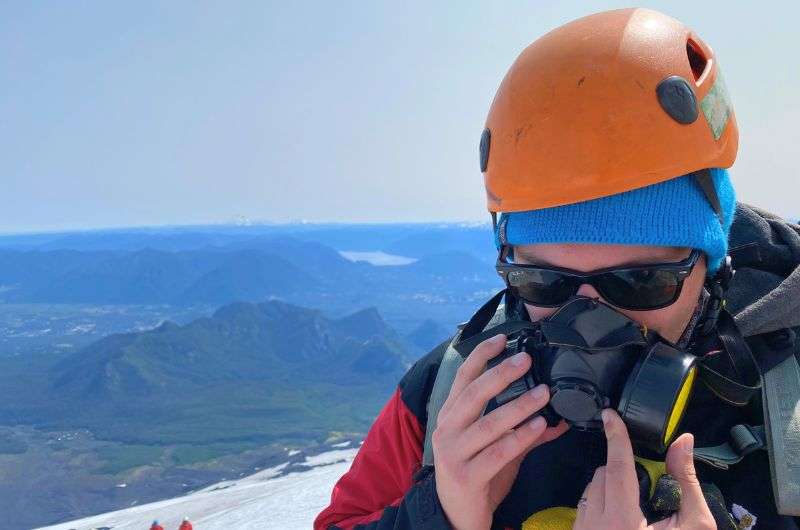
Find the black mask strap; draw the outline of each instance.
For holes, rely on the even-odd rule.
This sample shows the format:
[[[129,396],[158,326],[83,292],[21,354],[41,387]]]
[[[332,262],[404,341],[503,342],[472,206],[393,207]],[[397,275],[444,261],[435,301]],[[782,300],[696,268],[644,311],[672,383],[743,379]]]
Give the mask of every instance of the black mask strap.
[[[499,292],[483,305],[464,326],[453,346],[464,358],[481,342],[498,334],[504,334],[508,335],[526,329],[532,329],[538,326],[527,320],[515,318],[517,300],[505,289]],[[501,324],[487,328],[505,295],[506,313],[507,317]]]
[[[695,331],[697,339],[703,339],[713,335],[716,329],[720,313],[725,309],[725,296],[734,274],[730,256],[727,256],[714,276],[706,282],[706,288],[710,294],[705,313],[698,323]]]
[[[507,288],[496,294],[481,307],[470,319],[461,330],[460,338],[465,339],[483,331],[495,314],[504,296],[507,292]]]
[[[760,394],[762,384],[760,371],[750,348],[742,336],[731,315],[723,308],[719,313],[717,323],[717,331],[720,342],[736,374],[736,380],[723,374],[712,368],[710,358],[699,358],[699,375],[706,385],[721,399],[727,403],[739,407],[747,405],[754,397]]]
[[[715,359],[701,357],[699,361],[699,375],[706,385],[722,400],[732,405],[739,406],[746,406],[761,390],[761,374],[749,346],[744,339],[730,314],[725,308],[725,296],[734,274],[730,256],[726,258],[713,278],[706,283],[706,287],[711,295],[704,315],[698,323],[690,350],[702,354],[706,352],[708,345],[719,341],[735,374],[735,379],[725,375],[711,367]]]

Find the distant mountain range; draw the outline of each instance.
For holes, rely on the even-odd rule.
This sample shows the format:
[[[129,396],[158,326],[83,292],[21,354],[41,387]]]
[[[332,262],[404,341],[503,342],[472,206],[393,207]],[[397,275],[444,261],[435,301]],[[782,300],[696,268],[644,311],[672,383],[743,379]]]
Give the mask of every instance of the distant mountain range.
[[[22,250],[72,250],[87,251],[110,250],[134,251],[147,248],[166,251],[194,250],[231,247],[249,247],[252,240],[286,236],[303,241],[313,241],[340,251],[383,251],[387,253],[418,257],[438,251],[459,250],[491,258],[494,251],[491,227],[488,223],[403,223],[381,224],[298,224],[290,224],[174,226],[114,229],[10,235],[0,236],[0,248]]]
[[[35,425],[62,428],[87,427],[101,438],[140,443],[203,443],[244,440],[314,439],[335,430],[364,430],[413,359],[402,340],[372,307],[338,320],[326,319],[321,312],[277,301],[257,303],[237,302],[220,308],[209,318],[201,318],[183,326],[167,322],[150,331],[111,335],[58,362],[29,383],[36,393],[4,395],[0,407],[0,419],[6,424],[25,412]]]
[[[0,433],[0,475],[15,477],[14,484],[0,481],[0,506],[37,507],[21,520],[43,522],[130,505],[131,499],[157,499],[158,492],[176,496],[181,490],[181,482],[173,484],[176,476],[189,483],[221,476],[190,465],[196,461],[278,447],[315,445],[341,433],[364,433],[415,357],[406,346],[407,338],[400,337],[372,306],[335,320],[325,317],[321,311],[273,300],[259,303],[237,302],[220,307],[213,315],[180,325],[168,321],[153,330],[110,335],[69,356],[25,356],[0,358],[0,425],[7,426]],[[129,481],[136,486],[130,495],[118,494],[112,484]],[[41,444],[29,431],[64,433]],[[55,453],[60,466],[57,471],[43,471]],[[426,341],[432,338],[427,325],[416,333]],[[20,466],[33,466],[37,474],[26,474]],[[78,437],[76,442],[65,442],[63,436]],[[40,484],[44,472],[49,484]]]
[[[303,241],[285,236],[250,239],[219,249],[170,251],[147,249],[126,251],[96,250],[91,251],[57,250],[42,251],[0,250],[0,302],[13,303],[163,304],[186,305],[201,303],[219,305],[236,301],[259,301],[273,297],[292,299],[296,295],[299,302],[309,306],[308,300],[345,297],[361,294],[369,305],[375,297],[406,294],[417,290],[434,291],[440,296],[468,295],[477,290],[487,290],[499,284],[491,266],[466,252],[450,250],[428,254],[410,265],[379,267],[362,262],[351,262],[331,248],[316,242]]]
[[[453,333],[455,326],[502,286],[492,266],[494,251],[487,227],[444,225],[290,226],[260,227],[189,227],[185,229],[104,231],[0,237],[0,476],[0,511],[27,506],[27,523],[129,506],[131,502],[178,495],[205,480],[215,480],[291,448],[361,437],[412,362]],[[349,253],[406,255],[394,265],[380,266],[344,258]],[[80,334],[91,329],[108,330],[94,335]]]

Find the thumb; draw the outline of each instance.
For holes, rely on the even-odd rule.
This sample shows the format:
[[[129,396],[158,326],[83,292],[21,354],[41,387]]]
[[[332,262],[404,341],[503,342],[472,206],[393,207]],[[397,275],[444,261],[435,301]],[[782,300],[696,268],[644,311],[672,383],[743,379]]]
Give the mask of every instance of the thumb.
[[[693,434],[685,433],[673,442],[669,448],[666,459],[666,471],[675,478],[680,485],[681,493],[680,518],[684,521],[693,521],[713,518],[701,490],[699,481],[696,474],[693,455],[694,443]]]

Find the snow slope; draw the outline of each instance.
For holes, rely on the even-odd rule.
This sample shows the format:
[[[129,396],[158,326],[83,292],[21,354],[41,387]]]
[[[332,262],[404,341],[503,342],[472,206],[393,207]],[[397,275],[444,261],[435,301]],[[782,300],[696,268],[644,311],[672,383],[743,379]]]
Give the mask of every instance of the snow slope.
[[[315,516],[329,503],[333,484],[348,470],[357,448],[335,450],[305,458],[300,471],[285,473],[286,463],[238,480],[222,482],[184,496],[47,527],[46,530],[92,530],[98,528],[111,528],[115,530],[147,530],[155,518],[167,530],[176,530],[184,516],[188,516],[197,530],[261,530],[268,529],[295,530],[310,530]]]

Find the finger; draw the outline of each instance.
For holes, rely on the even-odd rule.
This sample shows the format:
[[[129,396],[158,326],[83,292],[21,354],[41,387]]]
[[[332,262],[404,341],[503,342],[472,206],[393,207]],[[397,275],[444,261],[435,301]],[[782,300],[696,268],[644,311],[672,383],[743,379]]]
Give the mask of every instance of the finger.
[[[479,419],[469,426],[460,439],[459,446],[467,458],[471,457],[495,441],[545,406],[549,398],[549,388],[545,385],[539,385],[521,396],[505,404]]]
[[[547,443],[559,437],[563,434],[569,429],[569,425],[563,420],[556,426],[554,427],[548,427],[542,436],[536,440],[530,449],[533,449],[533,447]]]
[[[590,504],[593,508],[593,513],[602,514],[605,510],[606,478],[606,466],[600,466],[595,471],[591,484],[596,484],[596,486],[592,486],[593,490],[590,492],[594,498],[592,498]]]
[[[525,352],[521,352],[486,371],[463,389],[448,411],[446,420],[452,427],[464,429],[476,421],[485,408],[488,401],[499,394],[513,382],[523,376],[526,371],[531,367],[532,360],[529,354]]]
[[[590,522],[596,522],[597,518],[602,514],[604,507],[604,492],[605,486],[604,471],[604,467],[602,466],[596,469],[592,479],[587,485],[578,503],[577,508],[576,526],[580,528],[590,527]]]
[[[569,425],[563,420],[555,427],[547,427],[544,432],[540,437],[533,440],[523,452],[521,456],[523,457],[536,447],[549,442],[559,437],[569,429]]]
[[[605,473],[605,496],[615,499],[615,504],[621,504],[622,508],[634,506],[638,508],[639,490],[631,442],[625,426],[622,420],[616,412],[610,409],[604,409],[602,415],[608,448],[607,453],[607,463]]]
[[[695,470],[693,454],[694,443],[693,434],[686,433],[677,438],[670,446],[667,453],[666,462],[666,471],[677,480],[681,489],[681,503],[679,513],[680,520],[687,522],[714,519],[703,495]]]
[[[576,518],[572,529],[581,529],[589,527],[588,523],[590,519],[587,515],[588,511],[588,496],[592,483],[591,481],[584,490],[576,506]]]
[[[441,409],[442,412],[448,410],[455,400],[467,385],[479,377],[485,370],[487,362],[501,353],[505,347],[507,337],[503,334],[499,334],[485,340],[478,344],[458,369],[452,385],[447,399]]]
[[[533,442],[537,441],[546,430],[546,422],[543,417],[539,416],[506,433],[499,439],[478,453],[468,464],[469,470],[466,476],[475,476],[476,480],[488,482],[511,461],[528,451],[531,445],[536,446]]]
[[[457,396],[470,383],[484,373],[488,361],[501,353],[506,345],[507,337],[503,334],[499,334],[485,340],[478,344],[465,360],[458,370],[451,389],[451,394]]]
[[[648,527],[647,526],[648,530],[674,530],[677,528],[681,528],[678,518],[677,514],[673,514],[673,515],[666,519],[659,521]],[[715,526],[711,528],[717,528]]]

